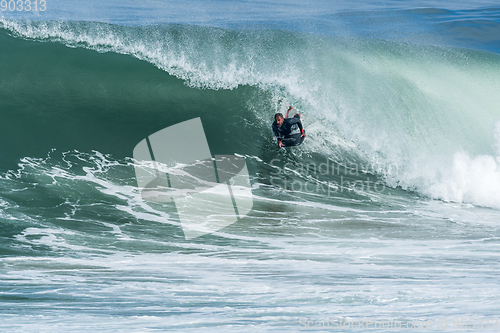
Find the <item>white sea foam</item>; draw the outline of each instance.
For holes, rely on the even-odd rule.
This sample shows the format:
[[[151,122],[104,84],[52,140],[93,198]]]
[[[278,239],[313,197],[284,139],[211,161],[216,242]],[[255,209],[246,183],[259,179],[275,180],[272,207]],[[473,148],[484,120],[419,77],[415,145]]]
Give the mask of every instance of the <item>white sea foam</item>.
[[[454,154],[453,158],[452,167],[445,169],[441,169],[439,174],[430,186],[424,190],[429,196],[447,201],[471,203],[475,205],[490,207],[500,209],[500,150],[496,157],[491,155],[483,155],[473,156],[463,151]],[[496,124],[495,133],[497,150],[500,144],[500,122]]]

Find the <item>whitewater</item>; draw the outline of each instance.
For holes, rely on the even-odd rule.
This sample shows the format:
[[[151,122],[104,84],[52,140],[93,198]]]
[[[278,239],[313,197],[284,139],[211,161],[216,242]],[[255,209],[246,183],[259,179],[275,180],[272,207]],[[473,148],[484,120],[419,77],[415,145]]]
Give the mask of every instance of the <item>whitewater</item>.
[[[449,332],[461,329],[498,330],[500,179],[500,8],[492,1],[461,2],[411,1],[328,2],[318,0],[306,3],[291,1],[192,1],[106,2],[46,2],[46,11],[13,10],[8,1],[0,13],[0,241],[0,330],[12,332],[99,331],[291,332],[308,331],[394,331],[410,329]],[[252,201],[251,210],[234,222],[195,238],[187,237],[179,204],[146,201],[138,177],[137,145],[148,137],[145,153],[159,155],[153,134],[192,119],[199,119],[211,155],[234,155],[245,164]],[[284,112],[290,104],[300,114],[308,136],[300,147],[278,149],[270,127],[276,112]],[[187,151],[193,149],[188,137],[164,143]],[[218,213],[216,206],[203,208],[206,220]]]

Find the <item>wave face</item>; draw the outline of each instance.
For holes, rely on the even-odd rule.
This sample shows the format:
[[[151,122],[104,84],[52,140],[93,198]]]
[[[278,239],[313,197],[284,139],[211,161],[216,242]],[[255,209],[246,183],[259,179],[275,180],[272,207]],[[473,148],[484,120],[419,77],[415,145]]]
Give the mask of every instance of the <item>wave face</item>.
[[[376,175],[383,178],[387,185],[417,192],[432,198],[496,208],[500,207],[499,135],[500,103],[500,58],[496,54],[470,50],[338,37],[318,37],[300,33],[266,30],[234,30],[176,25],[129,27],[89,22],[62,22],[4,21],[2,37],[2,109],[7,110],[2,132],[10,152],[1,163],[12,164],[24,156],[39,156],[54,148],[64,151],[79,149],[111,153],[118,157],[130,156],[131,147],[148,134],[186,119],[202,116],[214,151],[257,156],[270,147],[270,123],[274,112],[286,101],[303,113],[310,138],[300,151],[313,152],[342,163],[377,165]],[[7,31],[24,39],[8,37]],[[223,137],[210,134],[225,133]]]

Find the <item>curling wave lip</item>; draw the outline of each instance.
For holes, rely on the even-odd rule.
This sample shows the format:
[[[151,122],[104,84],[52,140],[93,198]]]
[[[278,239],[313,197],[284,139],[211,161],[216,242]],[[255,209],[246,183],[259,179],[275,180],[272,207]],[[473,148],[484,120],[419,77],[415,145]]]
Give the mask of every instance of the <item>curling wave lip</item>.
[[[214,232],[235,222],[248,214],[254,205],[248,171],[245,160],[234,155],[216,155],[212,157],[200,118],[198,117],[166,128],[152,134],[136,145],[133,152],[137,184],[145,201],[163,203],[174,202],[178,213],[185,238],[190,239]]]

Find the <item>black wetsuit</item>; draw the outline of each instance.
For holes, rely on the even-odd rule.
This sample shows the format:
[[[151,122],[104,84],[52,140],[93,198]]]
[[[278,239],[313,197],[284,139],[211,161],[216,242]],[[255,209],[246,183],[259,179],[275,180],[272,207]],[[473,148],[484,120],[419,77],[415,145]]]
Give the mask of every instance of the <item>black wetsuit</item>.
[[[301,144],[304,139],[305,138],[300,135],[304,132],[302,124],[300,120],[300,116],[297,114],[292,118],[285,118],[281,126],[277,125],[276,120],[272,125],[273,131],[277,138],[279,144],[280,140],[285,146],[295,146]]]

